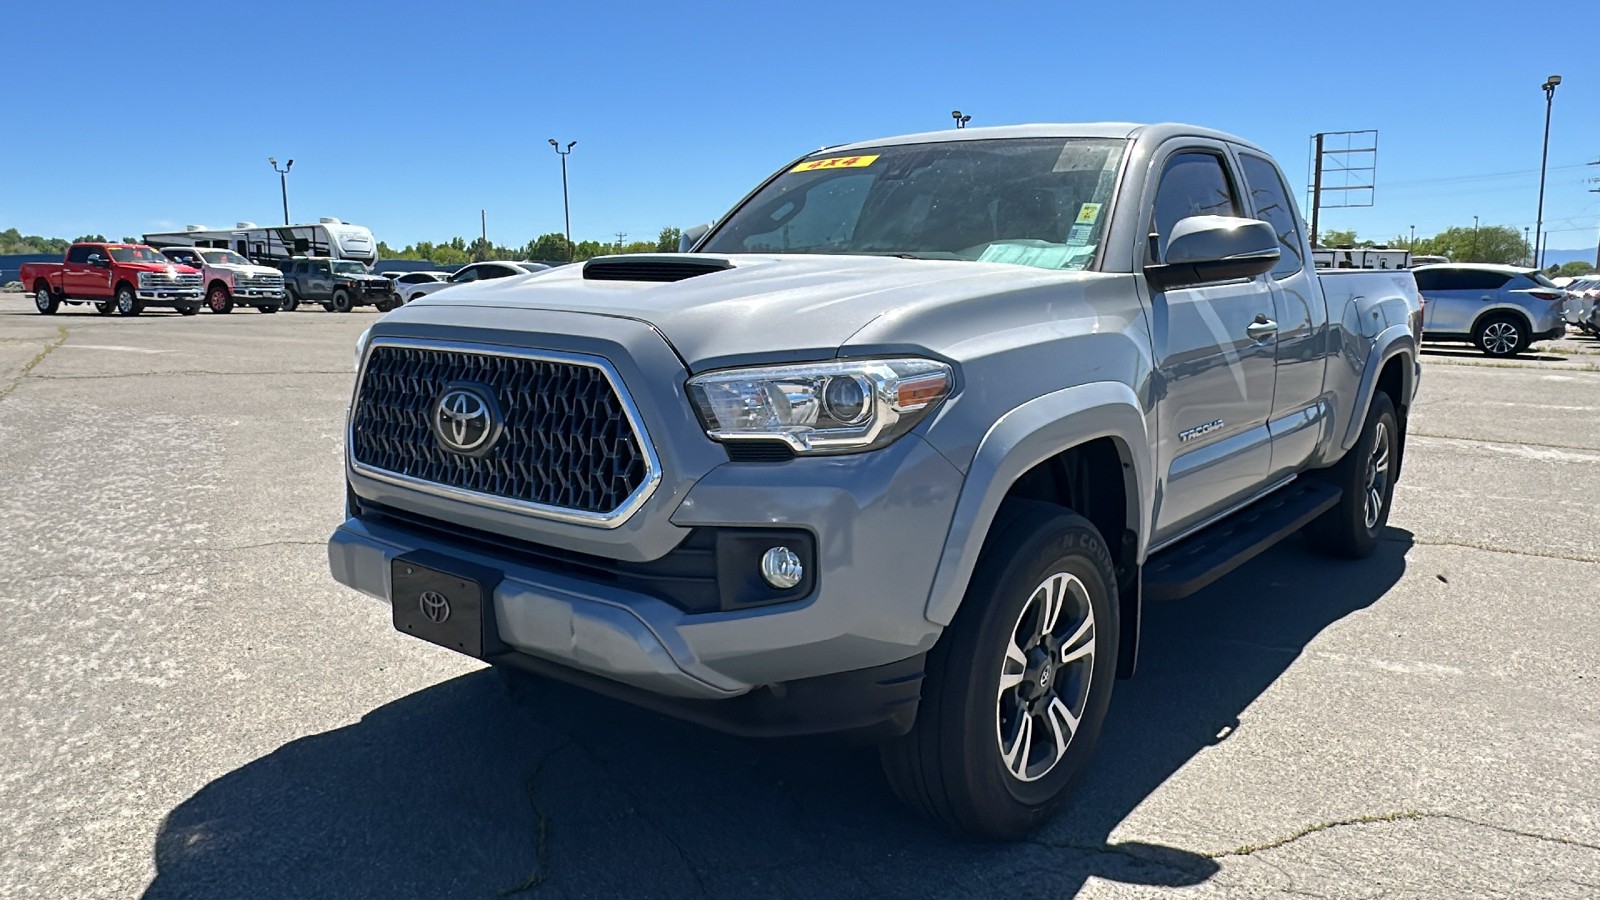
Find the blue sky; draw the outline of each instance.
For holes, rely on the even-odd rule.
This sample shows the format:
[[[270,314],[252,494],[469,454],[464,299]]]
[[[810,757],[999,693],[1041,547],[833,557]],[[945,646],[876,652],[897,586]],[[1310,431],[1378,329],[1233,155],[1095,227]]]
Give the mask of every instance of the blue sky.
[[[367,225],[391,245],[477,233],[479,208],[487,209],[490,239],[511,245],[562,227],[560,166],[546,139],[578,140],[570,162],[574,238],[636,239],[715,217],[776,166],[824,144],[948,127],[953,107],[971,113],[973,126],[1045,121],[1189,121],[1239,133],[1274,152],[1294,183],[1305,182],[1312,132],[1376,128],[1380,134],[1375,207],[1326,212],[1323,225],[1380,237],[1473,222],[1533,226],[1544,102],[1539,86],[1551,71],[1565,76],[1556,98],[1545,215],[1552,249],[1594,247],[1600,223],[1600,167],[1582,165],[1600,157],[1600,58],[1591,39],[1595,0],[1552,0],[1509,24],[1504,2],[1317,3],[1034,3],[1016,7],[936,0],[836,3],[695,3],[296,2],[156,7],[82,0],[70,7],[13,3],[6,10],[9,133],[0,145],[0,226],[49,235],[134,234],[198,223],[280,220],[278,181],[265,159],[296,159],[289,187],[295,221],[330,215]]]

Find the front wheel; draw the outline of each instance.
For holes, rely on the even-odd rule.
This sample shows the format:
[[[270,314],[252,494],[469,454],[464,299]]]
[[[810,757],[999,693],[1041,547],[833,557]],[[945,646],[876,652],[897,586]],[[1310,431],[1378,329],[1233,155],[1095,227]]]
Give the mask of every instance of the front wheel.
[[[138,300],[132,288],[125,284],[118,288],[115,295],[115,300],[118,313],[123,316],[139,316],[144,310],[144,304]]]
[[[1386,393],[1379,392],[1373,396],[1362,432],[1357,442],[1336,465],[1327,470],[1328,478],[1343,491],[1338,503],[1307,525],[1305,530],[1311,549],[1322,554],[1353,559],[1366,558],[1375,550],[1390,513],[1399,457],[1402,451],[1402,437],[1392,401]]]
[[[296,294],[291,290],[286,292],[284,300],[282,305],[282,309],[287,312],[294,312],[298,307],[300,302]]]
[[[1526,349],[1531,342],[1526,327],[1517,317],[1505,314],[1485,316],[1475,327],[1473,337],[1475,345],[1487,356],[1500,358],[1514,356]]]
[[[259,312],[266,314],[276,314],[279,310],[279,306],[266,306],[258,307]]]
[[[347,291],[339,290],[334,293],[330,302],[324,306],[329,310],[341,313],[350,313],[353,309],[353,302],[351,297]]]
[[[206,298],[206,304],[211,312],[218,314],[227,314],[232,312],[234,307],[233,299],[226,286],[219,283],[213,286],[209,291]]]
[[[1011,839],[1023,836],[1048,819],[1084,771],[1097,742],[1114,683],[1119,631],[1115,568],[1105,542],[1093,524],[1068,510],[1045,503],[1021,502],[1002,507],[956,618],[929,656],[921,703],[912,732],[881,747],[881,760],[891,785],[902,801],[959,832],[983,838]]]
[[[35,301],[38,312],[44,315],[53,315],[59,310],[60,300],[47,286],[40,286],[35,293]]]
[[[192,316],[197,315],[200,309],[199,305],[190,305],[186,306],[177,307],[177,311],[183,316]]]
[[[116,312],[117,309],[115,301],[107,301],[97,302],[94,304],[97,314],[103,316],[109,316]]]

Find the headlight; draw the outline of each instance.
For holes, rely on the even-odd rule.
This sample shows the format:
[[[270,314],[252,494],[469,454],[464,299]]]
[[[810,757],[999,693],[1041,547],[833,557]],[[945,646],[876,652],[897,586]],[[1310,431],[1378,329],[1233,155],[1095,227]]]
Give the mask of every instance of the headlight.
[[[137,272],[138,278],[138,284],[141,289],[147,287],[154,273],[143,271]]]
[[[709,438],[722,442],[763,439],[784,441],[797,453],[821,454],[854,452],[885,446],[913,428],[947,397],[953,386],[953,370],[945,363],[915,358],[839,361],[827,363],[727,370],[694,377],[687,387]]]
[[[370,338],[372,327],[370,326],[362,332],[358,338],[355,346],[354,363],[354,370],[359,372],[363,355]]]

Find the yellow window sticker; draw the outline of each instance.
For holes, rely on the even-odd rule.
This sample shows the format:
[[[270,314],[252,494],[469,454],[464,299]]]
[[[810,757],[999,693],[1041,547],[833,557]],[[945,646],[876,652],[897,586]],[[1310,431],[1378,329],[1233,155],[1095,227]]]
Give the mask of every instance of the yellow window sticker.
[[[878,154],[837,157],[802,162],[793,168],[790,172],[806,172],[827,169],[868,167],[878,159]]]
[[[1076,224],[1085,225],[1093,225],[1098,219],[1101,210],[1102,204],[1098,203],[1083,203],[1077,216],[1076,220]]]

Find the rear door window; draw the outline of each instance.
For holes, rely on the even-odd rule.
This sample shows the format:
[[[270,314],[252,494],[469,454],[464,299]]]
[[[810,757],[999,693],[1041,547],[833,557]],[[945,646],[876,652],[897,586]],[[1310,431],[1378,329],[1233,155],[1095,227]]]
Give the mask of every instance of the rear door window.
[[[91,253],[100,251],[97,247],[82,245],[77,245],[70,248],[66,260],[69,263],[86,263]]]
[[[1276,166],[1264,158],[1242,153],[1240,157],[1244,179],[1250,194],[1255,217],[1270,224],[1276,233],[1281,245],[1281,255],[1271,275],[1278,280],[1299,272],[1304,267],[1298,213],[1289,198]]]

